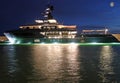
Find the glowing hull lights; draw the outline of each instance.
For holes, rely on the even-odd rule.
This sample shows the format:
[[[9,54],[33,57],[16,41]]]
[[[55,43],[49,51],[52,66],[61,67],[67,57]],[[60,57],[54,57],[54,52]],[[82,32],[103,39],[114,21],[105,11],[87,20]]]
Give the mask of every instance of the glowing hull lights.
[[[73,45],[86,46],[119,46],[120,44],[120,43],[113,43],[115,42],[111,43],[72,43],[74,42],[68,43],[55,43],[57,42],[53,43],[47,43],[41,42],[43,43],[22,43],[18,44],[4,43],[0,43],[0,45]]]
[[[23,39],[15,39],[15,41],[10,42],[13,44],[18,43],[16,44],[25,43],[29,43],[27,42],[34,43],[44,43],[42,42],[47,43],[55,43],[53,42],[60,43],[90,43],[94,44],[99,43],[110,43],[112,42],[105,41],[101,42],[103,41],[92,40],[88,40],[84,41],[86,40],[82,40],[79,38],[70,39],[72,38],[66,38],[62,39],[64,38],[59,39],[53,38],[49,39],[43,38],[45,39],[36,39],[38,40],[34,39],[30,39],[32,38],[26,39],[27,38]],[[113,42],[114,42],[114,41],[113,40]]]
[[[62,43],[72,43],[70,42],[78,43],[90,43],[94,44],[99,43],[105,43],[118,42],[118,40],[116,38],[111,35],[101,35],[103,36],[99,35],[86,35],[85,37],[77,36],[79,37],[69,38],[42,38],[33,36],[27,37],[24,36],[18,37],[14,35],[12,35],[8,33],[4,34],[6,35],[11,43],[11,44],[15,44],[28,43],[55,43],[53,42]]]

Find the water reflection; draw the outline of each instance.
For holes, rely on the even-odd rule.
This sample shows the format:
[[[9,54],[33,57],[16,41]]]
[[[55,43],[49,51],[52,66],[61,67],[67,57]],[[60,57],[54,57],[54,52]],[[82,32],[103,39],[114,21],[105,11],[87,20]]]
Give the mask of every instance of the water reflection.
[[[80,51],[79,62],[81,63],[80,66],[81,69],[78,71],[80,71],[80,75],[82,79],[80,82],[83,83],[101,83],[101,80],[99,76],[98,77],[99,65],[99,60],[100,54],[101,46],[79,46],[79,53]]]
[[[110,82],[111,80],[110,81],[109,76],[113,75],[114,74],[113,70],[112,61],[113,63],[113,58],[114,54],[112,53],[114,53],[112,47],[110,46],[103,46],[101,51],[100,60],[100,69],[101,69],[100,73],[100,77],[101,77],[103,82]]]
[[[45,83],[51,83],[60,81],[63,82],[61,81],[65,82],[64,81],[72,82],[74,78],[74,82],[78,82],[80,78],[79,75],[80,77],[78,70],[80,69],[80,65],[78,61],[77,62],[78,56],[78,50],[77,45],[67,45],[69,46],[63,45],[47,45],[45,46],[35,46],[34,49],[33,54],[34,54],[33,58],[34,62],[34,72],[35,70],[34,74],[36,78],[41,78],[42,82]]]
[[[31,52],[30,47],[17,46],[13,46],[12,45],[8,46],[4,46],[2,50],[3,53],[1,53],[2,58],[1,56],[0,58],[4,59],[1,61],[0,61],[3,65],[1,66],[0,77],[0,83],[22,83],[20,82],[24,83],[28,82],[26,81],[30,79],[27,79],[32,76],[32,63]]]
[[[0,57],[2,60],[0,60],[1,65],[2,64],[0,69],[1,71],[0,72],[4,73],[2,75],[1,77],[0,75],[0,80],[2,80],[6,83],[7,83],[11,82],[11,78],[12,80],[15,76],[14,72],[15,73],[16,72],[18,64],[17,63],[16,55],[15,51],[15,47],[13,46],[4,46],[2,50],[1,48],[2,51],[1,56],[3,57]]]
[[[8,64],[7,63],[8,67],[7,65],[8,69],[8,73],[11,75],[12,75],[13,71],[14,73],[17,67],[17,60],[15,54],[16,56],[15,51],[15,47],[13,46],[8,46],[10,47],[5,47],[4,50],[6,54],[7,56],[8,54],[7,58]],[[10,51],[10,52],[9,53],[9,51]]]
[[[25,46],[20,45],[16,46],[12,45],[8,46],[4,46],[0,47],[0,73],[0,83],[111,83],[115,83],[117,79],[118,83],[120,82],[119,76],[120,78],[120,70],[119,72],[120,66],[119,68],[120,55],[119,57],[120,51],[117,49],[120,48],[120,47],[106,46],[83,46],[71,44],[67,45],[62,45],[57,44],[53,45],[31,45]]]

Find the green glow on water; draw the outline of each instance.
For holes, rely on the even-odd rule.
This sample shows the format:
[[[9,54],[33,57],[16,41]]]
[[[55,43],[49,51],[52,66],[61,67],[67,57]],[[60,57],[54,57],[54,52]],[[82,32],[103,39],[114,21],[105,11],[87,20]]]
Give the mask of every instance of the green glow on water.
[[[89,46],[90,44],[90,46],[103,45],[103,46],[108,45],[120,45],[120,43],[79,43],[79,45],[85,45]]]
[[[60,43],[56,42],[52,43],[47,43],[41,42],[43,43],[22,43],[18,44],[6,43],[0,43],[0,45],[74,45],[87,46],[95,46],[102,45],[100,46],[104,45],[102,46],[109,45],[120,45],[120,43],[113,43],[115,42],[111,43],[95,43],[97,42],[89,43],[73,43],[75,42],[67,43]]]

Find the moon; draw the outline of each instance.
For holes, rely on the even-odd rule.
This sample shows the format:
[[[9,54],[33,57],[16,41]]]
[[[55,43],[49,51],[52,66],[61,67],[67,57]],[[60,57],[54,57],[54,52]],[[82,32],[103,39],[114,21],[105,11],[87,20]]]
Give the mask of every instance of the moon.
[[[110,7],[114,7],[115,5],[115,3],[114,2],[110,2]]]

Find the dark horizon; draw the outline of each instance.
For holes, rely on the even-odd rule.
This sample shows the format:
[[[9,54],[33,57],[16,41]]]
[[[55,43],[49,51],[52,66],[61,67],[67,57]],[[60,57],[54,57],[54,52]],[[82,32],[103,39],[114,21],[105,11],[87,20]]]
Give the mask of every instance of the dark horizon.
[[[80,26],[85,26],[87,25],[92,26],[96,26],[109,27],[109,28],[111,31],[119,33],[120,29],[119,30],[120,24],[119,25],[120,19],[120,1],[118,0],[107,0],[103,1],[99,0],[90,0],[92,1],[86,0],[74,0],[64,1],[58,0],[56,1],[52,1],[50,2],[55,8],[55,9],[53,13],[55,19],[57,19],[60,23],[73,25],[74,24]],[[49,1],[50,0],[36,0],[32,1],[24,0],[26,1],[22,0],[18,1],[14,0],[11,1],[7,0],[1,0],[0,3],[0,11],[1,9],[0,18],[0,35],[2,35],[4,31],[9,30],[18,29],[20,25],[28,24],[33,23],[34,23],[34,20],[39,19],[42,17],[41,13],[43,12],[49,2]]]

